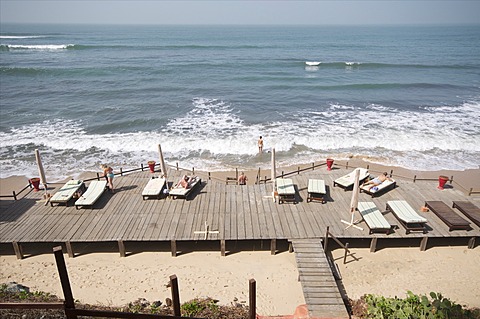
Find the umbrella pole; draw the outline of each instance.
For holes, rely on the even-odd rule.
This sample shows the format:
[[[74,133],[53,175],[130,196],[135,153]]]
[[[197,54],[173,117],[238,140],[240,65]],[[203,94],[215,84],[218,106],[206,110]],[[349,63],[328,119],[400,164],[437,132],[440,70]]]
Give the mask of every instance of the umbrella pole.
[[[352,227],[356,228],[363,231],[363,228],[360,227],[355,224],[359,222],[359,220],[354,221],[354,216],[355,212],[357,209],[358,205],[359,185],[359,177],[360,173],[359,169],[356,169],[355,173],[354,184],[352,195],[352,200],[350,206],[350,210],[351,218],[350,222],[342,220],[340,221],[348,225],[345,229]]]
[[[354,212],[352,212],[351,215],[351,221],[340,220],[342,221],[340,222],[347,224],[348,226],[344,229],[347,229],[351,227],[353,227],[363,231],[363,228],[360,227],[355,224],[361,221],[359,220],[355,220],[354,222]]]

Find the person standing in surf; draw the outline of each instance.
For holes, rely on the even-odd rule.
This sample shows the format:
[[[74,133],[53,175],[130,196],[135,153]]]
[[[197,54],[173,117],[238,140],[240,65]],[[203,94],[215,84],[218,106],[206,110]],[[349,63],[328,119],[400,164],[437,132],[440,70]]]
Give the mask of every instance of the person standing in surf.
[[[260,136],[258,142],[259,153],[262,153],[263,151],[263,140],[262,136]]]

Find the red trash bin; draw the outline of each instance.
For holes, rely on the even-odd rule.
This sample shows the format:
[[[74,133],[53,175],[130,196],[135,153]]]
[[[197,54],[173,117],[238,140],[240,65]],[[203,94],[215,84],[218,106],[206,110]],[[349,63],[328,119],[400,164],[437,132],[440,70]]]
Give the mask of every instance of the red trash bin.
[[[154,161],[149,161],[148,163],[149,169],[150,167],[150,172],[153,173],[155,172],[155,166],[156,162]]]
[[[441,190],[443,190],[446,183],[449,179],[447,176],[439,176],[439,186],[437,188]]]
[[[40,190],[39,186],[40,184],[40,178],[32,178],[29,180],[32,185],[33,185],[34,189],[35,192]]]
[[[334,160],[329,158],[329,159],[326,160],[327,166],[327,170],[332,170],[332,167]]]

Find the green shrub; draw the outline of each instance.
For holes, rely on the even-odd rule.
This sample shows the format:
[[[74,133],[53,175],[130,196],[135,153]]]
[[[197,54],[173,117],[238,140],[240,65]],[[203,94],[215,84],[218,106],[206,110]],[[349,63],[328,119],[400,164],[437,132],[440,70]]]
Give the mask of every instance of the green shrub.
[[[380,296],[369,294],[364,296],[364,300],[367,305],[366,315],[362,317],[380,319],[468,319],[480,319],[480,309],[465,309],[460,305],[456,304],[443,296],[439,293],[430,292],[431,301],[426,295],[416,295],[408,290],[406,299],[401,299],[396,297],[392,298],[387,298]]]
[[[181,311],[183,316],[192,317],[198,316],[200,314],[205,312],[205,310],[208,310],[208,312],[213,313],[217,312],[218,308],[217,301],[210,298],[205,298],[207,299],[194,299],[181,305]]]

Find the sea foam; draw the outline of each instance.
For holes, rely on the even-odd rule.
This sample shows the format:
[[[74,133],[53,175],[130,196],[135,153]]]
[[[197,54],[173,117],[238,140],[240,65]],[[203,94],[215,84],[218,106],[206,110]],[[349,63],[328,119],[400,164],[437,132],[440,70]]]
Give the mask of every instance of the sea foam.
[[[256,141],[261,134],[264,138],[266,149],[276,148],[278,167],[324,160],[327,156],[340,159],[352,156],[371,158],[388,165],[396,165],[412,169],[425,170],[478,168],[480,119],[478,102],[467,102],[455,108],[422,108],[415,112],[399,112],[392,108],[374,104],[363,107],[333,104],[321,112],[313,110],[307,114],[291,112],[285,121],[274,121],[264,124],[248,124],[243,121],[235,108],[222,100],[198,98],[191,101],[194,107],[187,113],[170,121],[166,126],[154,131],[100,134],[89,133],[82,122],[59,119],[16,128],[0,133],[2,144],[0,154],[3,177],[22,174],[37,175],[34,163],[33,149],[40,148],[49,178],[62,178],[90,170],[97,170],[100,163],[110,163],[117,167],[136,167],[158,157],[156,144],[161,144],[167,164],[212,171],[220,170],[269,168],[269,155],[258,156]]]

